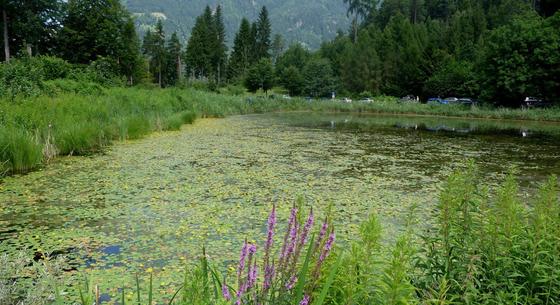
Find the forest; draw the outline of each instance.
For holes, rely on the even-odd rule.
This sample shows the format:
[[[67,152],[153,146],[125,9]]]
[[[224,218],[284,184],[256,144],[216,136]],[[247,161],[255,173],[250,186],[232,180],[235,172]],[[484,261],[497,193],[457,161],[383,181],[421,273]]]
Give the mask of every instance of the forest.
[[[536,1],[513,0],[495,1],[464,0],[454,1],[389,0],[378,3],[374,1],[345,1],[353,21],[350,29],[341,29],[335,39],[323,43],[318,50],[310,50],[298,43],[287,45],[282,33],[273,33],[268,10],[263,7],[256,21],[242,19],[230,49],[221,6],[207,7],[196,20],[188,41],[181,41],[177,33],[165,33],[161,20],[141,38],[137,36],[133,18],[118,0],[74,1],[43,0],[39,1],[8,1],[2,10],[4,59],[19,58],[25,61],[28,56],[43,58],[45,63],[59,58],[70,64],[51,65],[52,69],[62,70],[19,74],[18,64],[1,65],[2,95],[12,95],[41,85],[37,79],[68,77],[129,85],[153,83],[159,86],[195,85],[210,90],[229,85],[243,86],[253,93],[258,90],[267,91],[278,85],[294,96],[329,97],[333,91],[339,96],[418,96],[425,100],[429,97],[471,97],[492,105],[516,107],[528,96],[540,98],[555,103],[559,101],[560,67],[560,44],[558,3],[550,0]],[[26,87],[9,85],[15,80]]]

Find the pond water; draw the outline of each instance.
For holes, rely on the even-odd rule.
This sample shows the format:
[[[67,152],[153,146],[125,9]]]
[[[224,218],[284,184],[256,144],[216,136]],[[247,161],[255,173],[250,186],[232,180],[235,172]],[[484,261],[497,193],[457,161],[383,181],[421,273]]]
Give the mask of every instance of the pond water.
[[[9,253],[21,250],[66,255],[72,268],[92,274],[105,294],[115,295],[117,286],[131,285],[133,273],[152,268],[156,275],[156,290],[163,294],[172,292],[182,275],[184,264],[199,256],[204,244],[212,261],[225,268],[233,266],[243,238],[264,240],[266,218],[273,202],[277,204],[281,220],[285,220],[292,204],[300,197],[321,216],[331,206],[339,241],[354,237],[359,224],[370,213],[376,213],[382,222],[386,239],[392,240],[412,216],[426,225],[437,200],[437,190],[452,170],[464,167],[467,158],[479,165],[482,184],[496,184],[511,166],[517,166],[524,196],[528,196],[549,174],[560,174],[560,124],[432,118],[434,117],[291,113],[238,116],[221,119],[202,119],[180,131],[154,134],[144,139],[115,145],[99,156],[61,158],[38,171],[26,175],[9,177],[0,182],[0,251]]]

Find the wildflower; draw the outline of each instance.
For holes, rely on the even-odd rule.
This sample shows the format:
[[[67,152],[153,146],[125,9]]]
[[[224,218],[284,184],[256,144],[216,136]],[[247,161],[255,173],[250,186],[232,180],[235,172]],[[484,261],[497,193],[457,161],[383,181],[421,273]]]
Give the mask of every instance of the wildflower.
[[[325,216],[325,219],[323,223],[320,231],[319,236],[317,240],[315,245],[315,249],[318,249],[320,246],[324,238],[327,233],[328,225],[328,220]]]
[[[280,263],[281,264],[285,258],[286,258],[289,246],[289,239],[290,241],[294,231],[297,232],[297,220],[296,222],[297,213],[298,209],[295,207],[293,208],[292,208],[287,230],[286,234],[284,238],[284,241],[281,252]]]
[[[275,205],[273,205],[273,208],[269,216],[268,221],[268,228],[267,241],[265,247],[265,252],[268,257],[269,253],[269,252],[273,244],[274,233],[274,229],[276,224],[276,216]]]
[[[274,278],[275,272],[274,265],[272,264],[273,265],[268,265],[265,267],[264,274],[264,279],[263,288],[265,291],[269,289],[270,288],[272,283],[272,279]]]
[[[247,255],[248,249],[248,245],[246,240],[245,240],[241,251],[239,263],[237,273],[238,278],[240,278],[242,273],[245,268],[245,262]]]
[[[222,293],[225,300],[230,301],[231,299],[231,295],[228,287],[227,286],[225,280],[222,286]]]
[[[323,251],[320,257],[320,261],[322,262],[329,254],[331,250],[335,240],[335,236],[334,229],[333,229],[330,234],[329,238],[326,243]]]
[[[306,243],[308,234],[311,229],[312,225],[313,227],[314,220],[313,209],[311,209],[307,220],[304,226],[302,233],[300,237],[300,246],[302,246]]]
[[[289,281],[286,285],[286,289],[289,290],[293,289],[295,285],[296,284],[298,279],[295,275],[291,277]]]
[[[308,305],[310,300],[310,296],[309,295],[305,295],[299,304],[300,305]]]

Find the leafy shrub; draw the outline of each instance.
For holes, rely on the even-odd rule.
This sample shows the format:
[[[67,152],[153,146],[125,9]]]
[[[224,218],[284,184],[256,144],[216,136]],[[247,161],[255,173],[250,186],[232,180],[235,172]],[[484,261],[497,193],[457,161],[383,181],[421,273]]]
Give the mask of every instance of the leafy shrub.
[[[45,80],[52,80],[66,78],[71,70],[72,69],[72,65],[63,59],[51,56],[40,56],[38,57],[34,57],[30,60],[30,64],[38,66],[42,71],[44,81]]]
[[[41,93],[43,76],[43,71],[38,65],[31,64],[29,60],[13,60],[8,63],[4,63],[0,64],[0,95],[12,99],[19,96],[24,97],[36,96]]]
[[[63,93],[73,93],[85,95],[99,95],[103,93],[103,87],[99,84],[94,82],[78,81],[70,79],[56,79],[43,82],[43,91],[50,96],[54,96]]]

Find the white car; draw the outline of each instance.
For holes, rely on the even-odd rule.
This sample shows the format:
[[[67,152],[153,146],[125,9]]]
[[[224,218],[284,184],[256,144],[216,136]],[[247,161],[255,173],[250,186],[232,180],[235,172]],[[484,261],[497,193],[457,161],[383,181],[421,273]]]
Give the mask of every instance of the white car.
[[[345,97],[347,98],[343,98],[341,101],[344,103],[352,103],[352,99]]]
[[[373,103],[373,99],[369,98],[364,98],[359,101],[359,102],[364,103],[368,103],[366,104]]]

